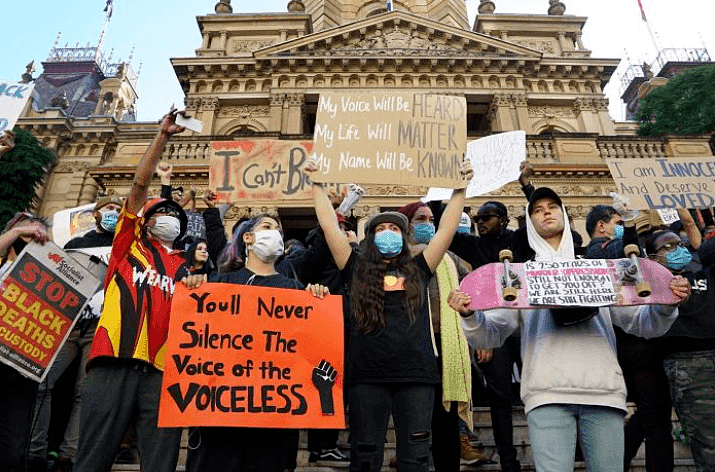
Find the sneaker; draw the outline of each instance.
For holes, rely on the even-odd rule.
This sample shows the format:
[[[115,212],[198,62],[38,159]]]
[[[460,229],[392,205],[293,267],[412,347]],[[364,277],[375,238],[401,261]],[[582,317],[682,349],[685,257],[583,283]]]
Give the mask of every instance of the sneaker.
[[[309,458],[309,462],[326,461],[348,461],[351,459],[336,448],[331,449],[325,449],[318,452],[310,452]]]
[[[71,459],[64,458],[60,458],[54,462],[51,472],[72,472],[73,468],[73,463]]]
[[[460,434],[460,447],[461,453],[460,457],[463,464],[474,465],[484,464],[488,462],[490,458],[480,449],[474,448],[469,441],[469,437],[465,434]]]

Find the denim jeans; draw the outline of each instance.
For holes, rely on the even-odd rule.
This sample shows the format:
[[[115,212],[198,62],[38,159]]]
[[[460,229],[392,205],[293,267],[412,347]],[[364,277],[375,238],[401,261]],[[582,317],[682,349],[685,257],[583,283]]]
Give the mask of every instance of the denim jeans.
[[[663,364],[670,383],[672,399],[681,424],[686,433],[695,463],[699,471],[715,472],[715,351],[697,351],[672,354],[666,357]]]
[[[621,472],[623,468],[624,446],[624,411],[609,407],[573,404],[551,404],[535,408],[527,414],[527,420],[533,456],[537,472],[572,472],[574,467],[575,448],[578,436],[588,470],[594,472]]]
[[[395,426],[398,466],[399,472],[427,472],[429,468],[429,452],[431,437],[431,424],[435,386],[427,384],[355,384],[350,389],[351,472],[379,472],[382,468],[384,452],[384,445],[390,413],[392,413]]]

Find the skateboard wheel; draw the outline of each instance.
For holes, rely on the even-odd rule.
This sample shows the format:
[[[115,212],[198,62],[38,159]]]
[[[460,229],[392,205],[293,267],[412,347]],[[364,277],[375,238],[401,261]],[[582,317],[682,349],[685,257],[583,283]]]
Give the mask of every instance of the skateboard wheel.
[[[640,254],[640,248],[635,244],[630,244],[626,246],[625,245],[624,251],[625,255],[629,258],[634,254],[637,258]]]
[[[512,251],[508,249],[504,249],[499,252],[499,258],[500,262],[504,262],[505,260],[511,262],[513,259],[513,255]]]
[[[637,295],[642,298],[650,296],[652,292],[652,289],[649,283],[645,281],[640,281],[635,285]]]
[[[516,288],[514,287],[504,287],[503,290],[503,296],[504,300],[508,301],[512,301],[516,300],[517,296],[518,293]]]

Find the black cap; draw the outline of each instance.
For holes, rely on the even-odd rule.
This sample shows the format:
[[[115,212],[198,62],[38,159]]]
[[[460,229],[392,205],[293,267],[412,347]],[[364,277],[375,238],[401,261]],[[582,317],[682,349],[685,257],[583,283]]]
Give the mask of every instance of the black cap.
[[[559,206],[563,205],[560,197],[551,188],[545,187],[541,187],[534,190],[534,191],[529,199],[529,214],[533,213],[533,204],[537,201],[545,198],[549,198],[555,201]]]
[[[377,214],[369,219],[366,225],[367,231],[372,231],[379,223],[389,222],[393,223],[400,227],[403,235],[407,236],[409,222],[406,216],[400,212],[388,211]]]

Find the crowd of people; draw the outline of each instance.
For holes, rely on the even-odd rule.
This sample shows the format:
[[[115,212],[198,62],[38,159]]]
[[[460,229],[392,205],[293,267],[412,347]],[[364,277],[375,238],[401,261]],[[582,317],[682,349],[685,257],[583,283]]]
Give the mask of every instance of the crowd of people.
[[[590,243],[584,248],[559,195],[550,188],[531,186],[532,167],[524,165],[519,179],[525,196],[526,216],[518,229],[509,229],[510,215],[501,201],[488,201],[478,208],[473,220],[464,212],[466,189],[455,190],[447,203],[418,201],[371,216],[364,226],[364,237],[358,240],[353,219],[336,211],[342,197],[315,183],[312,188],[318,225],[304,241],[286,241],[278,216],[257,213],[226,230],[223,218],[225,211],[210,190],[203,197],[205,235],[187,237],[188,208],[195,212],[196,189],[178,196],[171,185],[172,167],[158,161],[170,136],[182,131],[174,110],[163,118],[160,129],[139,163],[127,198],[103,196],[94,204],[95,229],[66,243],[65,249],[105,248],[110,255],[103,286],[90,300],[41,384],[0,363],[0,471],[108,471],[128,442],[136,442],[142,471],[175,472],[179,458],[181,429],[156,426],[174,283],[182,283],[190,290],[212,282],[309,291],[313,296],[342,295],[345,338],[345,397],[349,412],[349,456],[337,446],[339,431],[311,429],[308,433],[309,462],[348,461],[353,472],[382,470],[389,419],[393,417],[397,452],[392,464],[399,471],[458,471],[461,463],[485,464],[493,455],[473,446],[473,386],[485,386],[501,470],[521,471],[520,460],[533,461],[537,471],[571,471],[578,453],[593,471],[626,470],[644,440],[647,471],[674,470],[671,411],[674,406],[699,471],[715,471],[715,291],[709,290],[715,274],[715,223],[711,212],[677,211],[681,220],[670,226],[632,209],[616,194],[612,206],[596,205],[585,220]],[[498,261],[500,250],[511,249],[515,262],[622,258],[626,244],[639,244],[642,254],[671,270],[667,287],[680,303],[668,305],[469,310],[472,295],[459,290],[460,281],[476,268]],[[201,426],[189,429],[186,471],[288,471],[296,468],[298,432],[292,429]],[[0,237],[0,277],[28,244],[49,242],[48,221],[24,211],[8,222]],[[48,446],[55,386],[72,364],[79,365],[59,443]],[[523,402],[533,457],[519,456],[513,438],[512,405]],[[161,197],[149,199],[149,188],[155,172],[162,182]],[[466,159],[459,170],[465,182],[474,174]],[[520,379],[520,400],[512,397],[513,379]],[[306,172],[317,170],[309,161]]]

